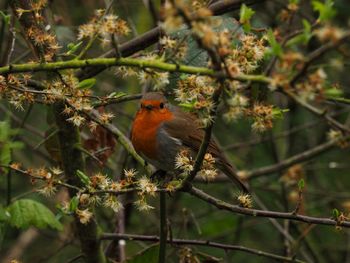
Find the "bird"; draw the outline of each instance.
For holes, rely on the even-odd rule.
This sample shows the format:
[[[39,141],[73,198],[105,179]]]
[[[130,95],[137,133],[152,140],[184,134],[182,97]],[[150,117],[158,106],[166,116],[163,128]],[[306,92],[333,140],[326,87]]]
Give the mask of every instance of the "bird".
[[[170,104],[162,92],[147,92],[142,97],[140,101],[140,106],[134,118],[131,131],[131,141],[136,152],[148,162],[158,169],[165,172],[175,172],[175,163],[176,157],[182,149],[192,153],[191,154],[195,157],[199,149],[205,134],[203,127],[201,127],[198,117],[192,113],[183,111],[180,107]],[[208,146],[207,150],[215,159],[216,166],[244,192],[249,193],[248,187],[238,178],[234,167],[225,156],[214,139],[211,139]]]

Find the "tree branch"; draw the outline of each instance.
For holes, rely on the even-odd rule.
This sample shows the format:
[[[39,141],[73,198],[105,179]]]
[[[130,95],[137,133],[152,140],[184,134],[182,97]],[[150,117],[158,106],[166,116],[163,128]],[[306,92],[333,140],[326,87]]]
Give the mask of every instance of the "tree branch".
[[[321,218],[302,215],[294,215],[293,213],[283,212],[279,212],[264,210],[252,209],[241,207],[237,205],[232,205],[228,203],[218,199],[206,193],[201,190],[194,187],[191,187],[188,193],[208,203],[213,205],[218,208],[240,214],[257,217],[275,218],[286,219],[303,222],[306,223],[311,224],[326,225],[339,226],[343,227],[350,228],[350,222],[346,221],[338,221],[333,219],[327,218]]]
[[[167,239],[167,242],[171,244],[182,245],[187,245],[204,246],[217,248],[225,250],[230,250],[246,252],[252,254],[273,259],[289,262],[298,262],[300,263],[305,262],[297,259],[281,256],[274,254],[242,246],[235,245],[231,245],[215,242],[207,240],[200,240],[178,239]],[[130,234],[119,234],[105,233],[101,235],[101,240],[128,240],[132,241],[134,240],[154,242],[157,242],[161,239],[157,236],[140,235]]]
[[[261,176],[278,172],[291,166],[298,163],[304,162],[331,149],[337,145],[338,141],[332,140],[319,145],[315,147],[286,159],[278,163],[268,166],[245,172],[246,173],[246,177],[244,177],[248,180],[254,179]],[[348,136],[343,139],[345,140],[349,140],[350,136]]]
[[[116,66],[128,66],[143,69],[148,68],[157,69],[163,71],[174,72],[178,72],[190,74],[205,75],[220,78],[229,78],[233,80],[244,81],[249,81],[265,83],[270,83],[271,79],[262,75],[253,75],[239,74],[233,77],[224,74],[205,67],[199,67],[167,63],[160,60],[150,60],[130,58],[93,58],[95,59],[61,61],[57,62],[43,63],[34,63],[16,64],[0,67],[0,74],[7,74],[28,72],[51,71],[55,71],[64,69],[83,68],[87,66],[94,67],[98,67],[102,65],[107,67]]]

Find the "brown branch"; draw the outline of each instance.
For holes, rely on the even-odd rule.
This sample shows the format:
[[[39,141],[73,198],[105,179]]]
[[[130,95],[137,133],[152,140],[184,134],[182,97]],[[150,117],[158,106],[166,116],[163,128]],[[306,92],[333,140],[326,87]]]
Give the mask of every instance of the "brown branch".
[[[298,35],[304,33],[304,28],[302,28],[294,31],[286,35],[282,40],[280,44],[282,48],[284,48],[288,42],[289,40]],[[273,69],[278,59],[278,56],[274,55],[272,58],[264,71],[265,75],[269,76],[270,75],[271,75]],[[316,28],[316,27],[318,24],[317,20],[316,22],[311,25],[311,28]]]
[[[237,245],[230,245],[211,241],[207,240],[200,240],[178,239],[167,239],[167,242],[171,244],[182,245],[190,245],[212,247],[227,250],[241,251],[260,256],[287,262],[300,262],[298,263],[305,262],[300,260],[289,257],[286,257],[259,250]],[[140,235],[132,234],[123,234],[105,233],[101,235],[101,240],[127,240],[131,241],[135,240],[144,241],[155,242],[159,242],[159,236]]]
[[[127,95],[115,98],[100,98],[101,102],[94,103],[91,105],[95,108],[102,106],[107,106],[112,104],[116,104],[124,102],[127,102],[133,100],[137,100],[141,98],[142,96],[142,94],[135,94],[133,95]]]
[[[293,213],[285,212],[280,212],[264,210],[246,208],[236,205],[232,205],[226,202],[209,195],[201,190],[196,188],[192,186],[187,192],[192,195],[220,209],[229,211],[240,214],[257,217],[276,218],[282,219],[286,219],[312,224],[324,225],[339,226],[343,227],[350,228],[350,222],[346,221],[342,221],[340,222],[336,220],[328,218],[323,218],[301,215],[294,215]]]
[[[290,97],[292,99],[297,103],[302,106],[309,111],[314,114],[325,119],[330,125],[340,130],[345,132],[350,133],[350,129],[344,125],[340,123],[329,115],[326,110],[322,110],[315,107],[292,92],[288,90],[283,90],[283,93]]]
[[[336,41],[332,41],[323,45],[319,48],[315,50],[311,53],[308,56],[305,60],[302,67],[298,72],[293,78],[290,83],[291,83],[291,86],[294,86],[298,80],[304,76],[306,74],[309,67],[312,63],[320,58],[326,53],[331,50],[339,46],[345,42],[349,37],[350,39],[350,34],[349,32],[345,34],[342,37]]]
[[[248,147],[260,144],[261,143],[268,142],[273,140],[277,140],[293,134],[315,126],[320,124],[327,121],[326,120],[322,119],[318,120],[310,121],[310,122],[300,125],[297,126],[285,131],[278,133],[271,137],[272,136],[266,136],[258,138],[254,138],[244,142],[235,143],[222,147],[222,149],[226,151],[231,150]],[[331,114],[329,116],[334,117],[347,112],[350,110],[348,109],[343,109],[338,111]]]
[[[5,168],[10,169],[16,172],[24,175],[29,177],[34,180],[48,181],[51,180],[44,177],[38,176],[36,176],[25,170],[21,170],[23,169],[16,168],[10,165],[0,165],[1,168]],[[62,182],[59,180],[57,181],[52,181],[53,185],[55,185],[62,186],[67,188],[78,192],[79,191],[83,189],[67,183]]]
[[[277,172],[278,172],[291,166],[298,163],[304,162],[313,158],[316,156],[321,154],[331,149],[337,145],[338,141],[329,141],[327,142],[319,145],[315,147],[286,159],[276,164],[271,165],[256,169],[257,170],[247,171],[246,174],[246,179],[249,180],[259,177]],[[349,140],[350,136],[344,138],[344,140]]]

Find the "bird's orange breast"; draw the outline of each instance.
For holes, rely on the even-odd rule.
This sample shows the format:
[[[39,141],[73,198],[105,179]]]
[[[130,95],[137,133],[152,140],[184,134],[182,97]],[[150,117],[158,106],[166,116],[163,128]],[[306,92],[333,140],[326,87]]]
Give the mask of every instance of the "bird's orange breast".
[[[173,114],[167,109],[162,109],[149,111],[146,109],[140,109],[136,115],[134,121],[131,134],[131,140],[134,147],[137,152],[143,154],[150,159],[157,159],[157,145],[158,147],[157,138],[157,133],[160,126],[164,121],[170,120],[173,118]]]

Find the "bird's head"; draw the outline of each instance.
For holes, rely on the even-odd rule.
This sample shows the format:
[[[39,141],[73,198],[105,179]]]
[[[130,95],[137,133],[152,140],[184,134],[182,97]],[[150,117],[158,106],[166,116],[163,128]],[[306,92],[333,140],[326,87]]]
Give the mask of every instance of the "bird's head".
[[[141,121],[143,125],[152,126],[156,127],[157,126],[164,121],[169,120],[173,118],[173,114],[171,110],[171,106],[163,94],[159,92],[147,92],[141,99],[140,104],[140,108],[136,116],[136,120]]]
[[[145,114],[150,113],[165,113],[169,112],[168,102],[164,95],[162,93],[158,92],[147,92],[141,99],[140,104],[140,108],[139,112],[141,112]]]

